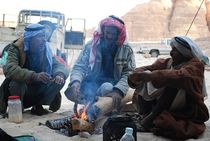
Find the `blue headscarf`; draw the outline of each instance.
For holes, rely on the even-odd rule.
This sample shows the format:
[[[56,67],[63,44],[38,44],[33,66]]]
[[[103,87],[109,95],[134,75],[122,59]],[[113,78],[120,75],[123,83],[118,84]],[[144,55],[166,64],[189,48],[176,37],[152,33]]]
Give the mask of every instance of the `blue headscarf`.
[[[24,52],[26,53],[27,61],[28,59],[27,65],[28,69],[32,70],[38,73],[41,72],[45,72],[51,75],[52,73],[52,53],[49,47],[49,45],[46,39],[46,31],[44,26],[39,24],[30,24],[25,28],[24,39]],[[38,38],[42,38],[43,36],[43,44],[40,45],[35,43],[31,44],[31,40],[32,42],[36,37]]]

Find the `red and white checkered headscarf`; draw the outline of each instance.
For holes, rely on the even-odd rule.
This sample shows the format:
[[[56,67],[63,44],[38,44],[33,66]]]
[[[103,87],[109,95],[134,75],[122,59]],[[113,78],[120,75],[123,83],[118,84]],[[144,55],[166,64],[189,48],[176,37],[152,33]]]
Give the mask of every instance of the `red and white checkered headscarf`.
[[[117,17],[113,16],[110,16],[102,20],[99,24],[98,29],[94,32],[93,37],[92,45],[91,49],[89,62],[91,69],[92,69],[95,63],[96,49],[96,45],[100,38],[103,38],[103,34],[104,36],[102,29],[105,26],[113,26],[115,27],[119,30],[119,34],[116,42],[116,46],[117,44],[120,48],[121,44],[122,46],[126,40],[126,31],[125,26],[123,21]]]

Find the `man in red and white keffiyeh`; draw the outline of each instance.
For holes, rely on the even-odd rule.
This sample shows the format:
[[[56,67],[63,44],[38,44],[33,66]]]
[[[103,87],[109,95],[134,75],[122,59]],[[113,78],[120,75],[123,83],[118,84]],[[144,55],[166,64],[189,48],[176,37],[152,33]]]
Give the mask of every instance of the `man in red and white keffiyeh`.
[[[112,15],[102,20],[99,24],[98,29],[94,32],[92,40],[87,43],[84,48],[76,62],[73,68],[71,73],[69,86],[65,92],[68,99],[72,101],[78,101],[83,103],[87,103],[91,102],[93,105],[96,100],[96,97],[101,96],[107,96],[112,97],[112,101],[113,105],[111,111],[113,110],[118,111],[120,106],[121,99],[125,96],[127,92],[129,87],[127,81],[128,74],[135,68],[135,63],[133,51],[126,40],[126,32],[125,25],[123,21],[117,17]],[[95,120],[97,117],[97,115],[90,107],[88,113],[88,118],[92,118]]]

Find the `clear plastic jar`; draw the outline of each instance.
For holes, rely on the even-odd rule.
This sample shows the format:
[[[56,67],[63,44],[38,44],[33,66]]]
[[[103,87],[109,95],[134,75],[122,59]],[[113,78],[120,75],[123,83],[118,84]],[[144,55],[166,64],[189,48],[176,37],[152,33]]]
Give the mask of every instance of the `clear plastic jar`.
[[[20,97],[18,96],[9,96],[8,99],[8,120],[11,122],[17,123],[21,123],[22,121],[22,105],[20,99]]]

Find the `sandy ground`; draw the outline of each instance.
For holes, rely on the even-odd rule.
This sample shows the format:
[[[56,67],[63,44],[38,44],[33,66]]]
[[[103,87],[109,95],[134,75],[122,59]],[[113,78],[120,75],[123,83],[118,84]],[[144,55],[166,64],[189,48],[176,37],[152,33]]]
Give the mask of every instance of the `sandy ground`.
[[[33,135],[41,141],[93,141],[101,141],[103,140],[103,136],[102,134],[98,135],[92,135],[87,138],[83,138],[78,135],[72,137],[68,137],[61,134],[54,130],[52,130],[47,127],[41,125],[40,127],[39,122],[44,123],[49,119],[54,119],[61,118],[67,115],[72,113],[73,105],[73,103],[67,100],[64,95],[63,93],[67,86],[68,85],[66,84],[62,90],[62,105],[60,110],[55,113],[51,113],[47,115],[43,116],[35,116],[30,114],[29,109],[28,111],[26,110],[23,114],[23,118],[24,122],[20,124],[16,124],[14,123],[8,122],[8,119],[0,119],[0,127],[4,130],[9,134],[13,136],[23,135],[30,134],[28,135]],[[148,133],[137,133],[137,140],[140,141],[165,141],[169,140],[159,137],[152,135],[154,134]],[[136,62],[137,66],[145,65],[150,64],[155,61],[156,58],[151,58],[145,59],[142,55],[135,53]],[[204,134],[198,139],[196,140],[209,141],[210,139],[210,121],[206,121],[207,128]],[[210,89],[210,71],[205,71],[206,80],[208,91],[209,93]],[[77,56],[79,52],[75,51],[70,54],[71,59],[70,63],[73,64],[75,59]],[[204,101],[210,110],[210,99],[208,99]],[[4,79],[4,75],[0,75],[0,85]],[[192,141],[195,139],[191,139],[188,141]],[[160,56],[163,57],[168,57],[166,56]],[[67,84],[69,81],[67,79]]]

